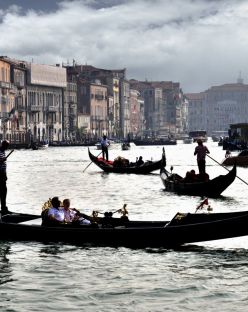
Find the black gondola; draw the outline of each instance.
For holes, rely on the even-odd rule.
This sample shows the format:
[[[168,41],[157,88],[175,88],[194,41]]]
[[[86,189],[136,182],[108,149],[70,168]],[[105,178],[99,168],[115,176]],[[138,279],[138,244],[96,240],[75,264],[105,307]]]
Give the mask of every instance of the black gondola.
[[[177,140],[173,139],[155,139],[149,138],[151,139],[134,139],[133,142],[135,145],[140,146],[157,145],[177,145]]]
[[[238,166],[242,166],[247,167],[248,165],[248,151],[247,149],[242,151],[238,154],[239,155],[226,157],[222,163],[222,165],[227,166],[233,166],[235,163]]]
[[[218,213],[177,213],[175,217],[170,221],[121,221],[122,218],[112,218],[121,222],[108,223],[108,226],[104,226],[101,222],[95,226],[66,224],[54,226],[41,225],[41,218],[35,215],[15,213],[3,216],[0,225],[0,230],[1,240],[30,241],[53,242],[71,243],[83,245],[104,246],[149,247],[163,247],[170,248],[177,247],[184,244],[228,238],[248,235],[248,211],[239,211],[241,212]]]
[[[163,150],[161,160],[157,161],[146,161],[144,164],[140,165],[136,165],[136,163],[130,163],[128,164],[126,163],[122,165],[115,165],[115,163],[111,161],[107,161],[97,157],[92,154],[88,148],[88,150],[89,156],[91,161],[104,171],[110,173],[110,172],[117,173],[122,173],[143,174],[147,174],[152,172],[153,171],[158,170],[162,168],[166,165],[166,160],[165,156],[164,147]]]
[[[131,146],[130,147],[130,143],[123,142],[121,145],[121,149],[124,150],[129,150]]]
[[[225,175],[218,176],[213,179],[207,181],[197,182],[184,182],[183,178],[176,174],[170,173],[163,167],[160,171],[160,176],[163,183],[166,191],[174,192],[180,194],[184,195],[199,196],[205,196],[214,198],[219,197],[224,190],[229,186],[230,186],[235,179],[236,175],[236,165],[234,165],[232,169]]]

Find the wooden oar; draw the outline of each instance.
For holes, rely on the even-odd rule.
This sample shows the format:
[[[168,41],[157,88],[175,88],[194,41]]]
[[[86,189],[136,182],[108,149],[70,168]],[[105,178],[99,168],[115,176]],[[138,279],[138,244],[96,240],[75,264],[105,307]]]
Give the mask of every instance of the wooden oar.
[[[221,166],[225,169],[230,172],[232,170],[230,170],[220,163],[213,158],[207,154],[206,153],[207,156]],[[236,177],[244,183],[248,185],[248,183],[242,179],[238,176],[236,174]]]
[[[14,151],[14,150],[9,151],[11,152],[6,156],[6,160]]]
[[[92,160],[88,166],[87,164],[87,167],[82,171],[85,172],[88,167],[92,164]],[[101,155],[102,151],[99,153],[100,154],[95,157],[99,157]]]

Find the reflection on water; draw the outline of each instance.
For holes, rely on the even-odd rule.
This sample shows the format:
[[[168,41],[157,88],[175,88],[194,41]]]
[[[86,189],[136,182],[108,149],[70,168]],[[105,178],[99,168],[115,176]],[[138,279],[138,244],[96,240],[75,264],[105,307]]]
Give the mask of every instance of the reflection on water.
[[[1,285],[12,281],[11,272],[11,267],[9,263],[9,259],[8,256],[10,253],[10,243],[5,243],[0,241],[0,283]]]

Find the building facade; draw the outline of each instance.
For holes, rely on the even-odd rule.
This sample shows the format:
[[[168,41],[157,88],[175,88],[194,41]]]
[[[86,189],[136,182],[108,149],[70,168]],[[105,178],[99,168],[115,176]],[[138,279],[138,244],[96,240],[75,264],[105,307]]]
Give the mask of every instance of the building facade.
[[[188,120],[189,130],[206,130],[209,135],[217,131],[228,131],[230,124],[241,123],[248,123],[248,85],[238,82],[240,83],[226,84],[219,86],[214,86],[204,92],[187,94],[186,96],[189,102],[188,115],[189,115]]]
[[[41,64],[26,63],[27,71],[27,122],[28,132],[32,141],[39,141],[48,140],[52,142],[64,141],[64,135],[62,129],[64,98],[64,93],[67,85],[66,74],[66,69],[59,66],[39,65]]]

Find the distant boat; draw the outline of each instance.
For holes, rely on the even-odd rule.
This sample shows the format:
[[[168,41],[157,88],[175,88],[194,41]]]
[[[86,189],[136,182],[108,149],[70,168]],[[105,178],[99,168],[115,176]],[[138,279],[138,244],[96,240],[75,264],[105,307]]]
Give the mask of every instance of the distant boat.
[[[177,140],[169,138],[158,138],[160,139],[152,138],[147,138],[145,139],[135,139],[134,138],[133,143],[138,146],[155,145],[175,145],[177,144]]]
[[[33,142],[31,143],[31,147],[33,150],[44,149],[48,148],[49,144],[48,141],[42,141],[40,142]]]
[[[125,142],[121,144],[121,149],[124,150],[129,150],[131,146],[130,147],[130,143],[126,142]]]
[[[183,140],[184,145],[185,144],[189,144],[193,143],[193,138],[189,137],[185,138]]]
[[[193,130],[195,131],[190,131],[189,134],[189,136],[193,138],[193,142],[197,142],[198,139],[199,141],[199,139],[203,141],[201,142],[206,142],[208,139],[206,130]]]

